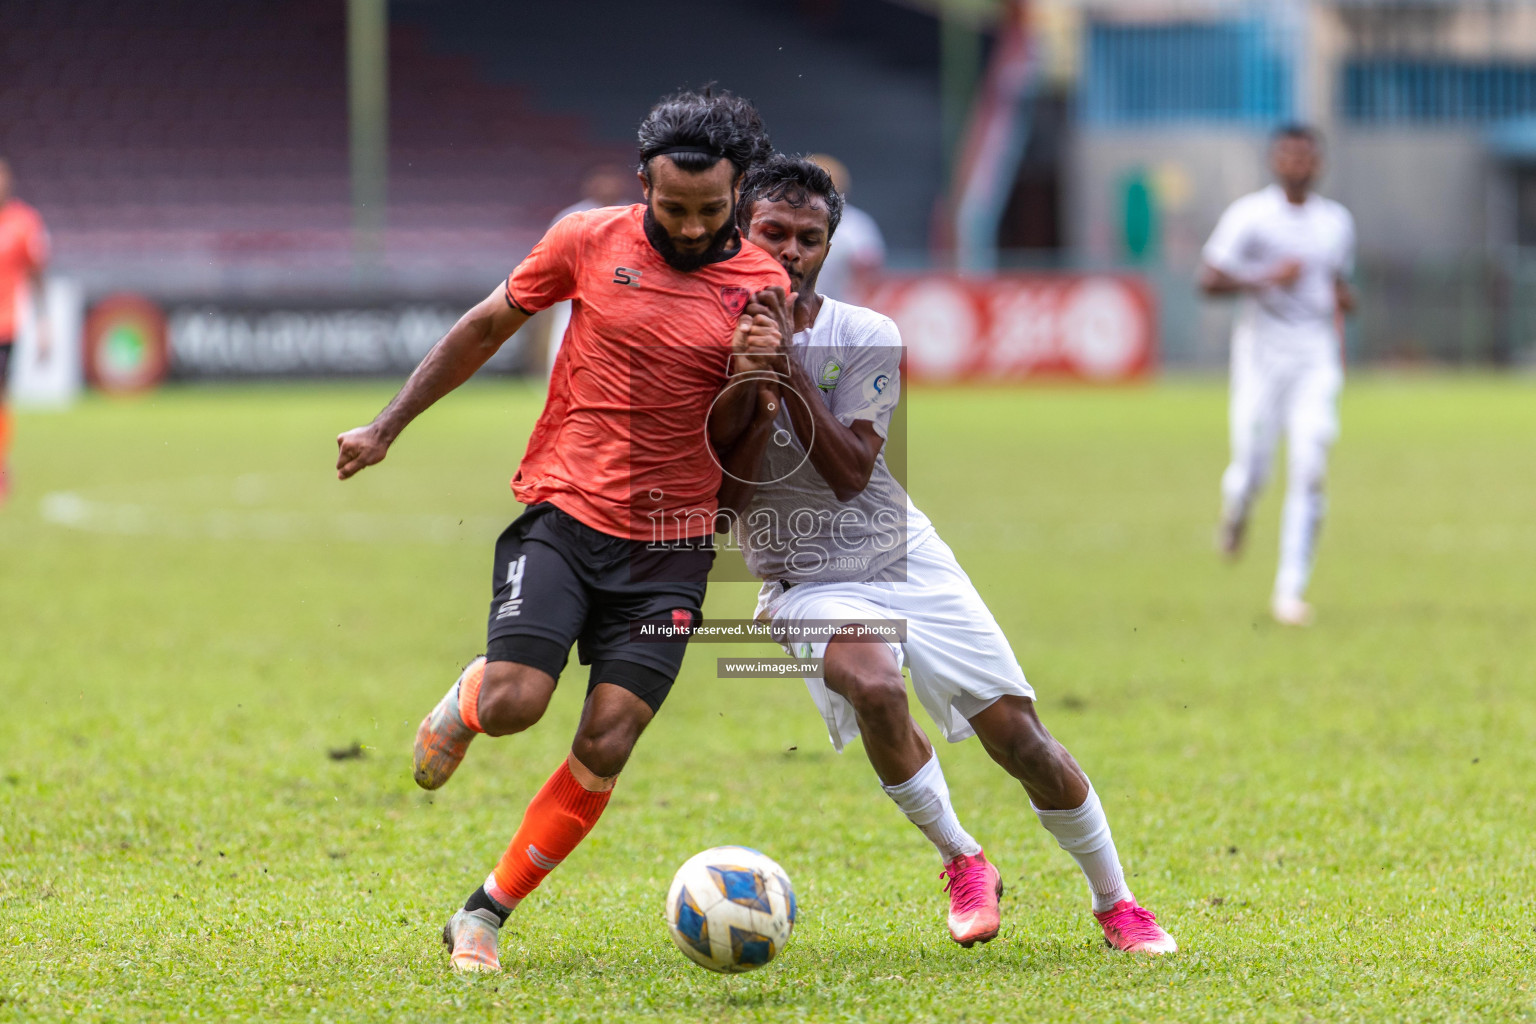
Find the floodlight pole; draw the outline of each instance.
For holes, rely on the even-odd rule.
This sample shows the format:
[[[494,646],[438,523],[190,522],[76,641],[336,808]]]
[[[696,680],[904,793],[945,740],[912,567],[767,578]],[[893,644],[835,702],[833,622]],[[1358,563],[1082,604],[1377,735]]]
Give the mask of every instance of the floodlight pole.
[[[997,25],[998,38],[979,89],[969,107],[969,115],[956,146],[950,179],[947,210],[951,219],[948,232],[958,269],[981,272],[996,270],[998,262],[997,229],[1008,202],[1031,129],[1029,100],[1037,86],[1038,68],[1031,36],[1028,0],[1007,0],[999,5]]]
[[[353,212],[354,271],[361,276],[382,263],[387,207],[388,130],[388,23],[387,0],[347,0],[347,44],[351,193]]]
[[[941,144],[946,163],[946,184],[952,183],[969,114],[982,68],[982,33],[964,12],[956,10],[954,3],[941,6],[939,25],[940,53],[940,102]]]

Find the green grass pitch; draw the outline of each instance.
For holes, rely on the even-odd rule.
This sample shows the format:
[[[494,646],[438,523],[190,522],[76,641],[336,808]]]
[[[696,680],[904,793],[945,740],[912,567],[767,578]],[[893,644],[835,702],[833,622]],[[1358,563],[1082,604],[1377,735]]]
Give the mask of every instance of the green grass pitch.
[[[1139,390],[915,390],[909,416],[911,489],[993,606],[1041,698],[1041,715],[1097,782],[1134,889],[1179,939],[1183,952],[1154,961],[1107,952],[1089,914],[1082,878],[976,743],[939,746],[961,817],[1004,871],[1002,936],[968,952],[947,940],[937,856],[881,793],[860,750],[836,757],[800,682],[717,680],[713,658],[774,650],[696,646],[672,698],[639,747],[597,831],[513,916],[497,979],[452,977],[438,935],[444,919],[494,864],[530,796],[567,748],[585,681],[573,671],[541,725],[519,737],[477,741],[454,782],[433,796],[413,787],[408,753],[416,723],[482,643],[493,537],[517,509],[506,488],[542,395],[524,385],[480,383],[449,399],[409,430],[386,462],[345,485],[333,480],[334,433],[367,420],[389,394],[385,387],[178,390],[19,419],[14,495],[0,523],[0,1020],[1323,1021],[1533,1020],[1536,1003],[1536,799],[1536,390],[1528,378],[1362,378],[1347,388],[1309,632],[1283,631],[1266,618],[1280,496],[1267,495],[1241,565],[1222,565],[1210,547],[1226,438],[1221,383],[1171,380]],[[661,905],[673,870],[699,848],[748,843],[782,862],[797,887],[802,916],[789,950],[762,972],[726,980],[687,963],[665,936]],[[746,616],[753,588],[737,582],[711,591],[710,615]]]

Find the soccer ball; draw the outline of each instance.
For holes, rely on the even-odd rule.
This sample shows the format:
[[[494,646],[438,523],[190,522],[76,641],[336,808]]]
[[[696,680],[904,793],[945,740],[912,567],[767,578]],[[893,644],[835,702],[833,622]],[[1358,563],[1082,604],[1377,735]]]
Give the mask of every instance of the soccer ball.
[[[686,861],[675,875],[667,899],[667,921],[672,940],[685,955],[705,968],[722,973],[740,973],[764,966],[786,947],[798,912],[796,899],[787,875],[778,864],[758,851],[738,846],[722,846],[703,851]]]

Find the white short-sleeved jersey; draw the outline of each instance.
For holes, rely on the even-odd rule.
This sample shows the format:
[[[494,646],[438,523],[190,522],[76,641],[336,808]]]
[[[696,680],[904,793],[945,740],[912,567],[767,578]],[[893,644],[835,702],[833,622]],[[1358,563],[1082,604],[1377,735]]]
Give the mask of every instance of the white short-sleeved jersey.
[[[1334,335],[1336,307],[1335,281],[1353,272],[1355,233],[1352,216],[1341,204],[1313,193],[1301,204],[1290,203],[1282,187],[1273,185],[1235,200],[1224,213],[1202,251],[1203,260],[1213,268],[1244,280],[1272,272],[1287,261],[1298,261],[1302,268],[1300,278],[1289,288],[1270,286],[1242,296],[1238,327],[1250,329],[1260,343]]]
[[[847,502],[839,501],[807,459],[786,413],[775,424],[783,433],[769,445],[763,479],[748,510],[743,548],[749,567],[764,580],[755,617],[768,623],[789,654],[798,658],[824,658],[827,639],[791,639],[815,635],[811,629],[851,623],[905,621],[906,640],[889,645],[898,666],[908,668],[916,695],[951,742],[975,734],[969,721],[1002,696],[1035,697],[1000,626],[929,520],[913,506],[880,452],[866,489]],[[866,419],[886,439],[899,394],[901,341],[894,323],[879,312],[827,299],[811,329],[794,335],[791,355],[818,381],[819,397],[842,424]],[[805,680],[838,751],[860,733],[853,707],[818,677]],[[754,514],[788,527],[789,546],[765,544],[761,525],[751,526]],[[904,530],[888,528],[904,512]]]
[[[757,488],[738,528],[748,568],[761,579],[800,582],[862,581],[904,578],[906,553],[933,531],[928,519],[915,508],[887,464],[884,449],[878,454],[866,489],[847,502],[839,501],[810,461],[785,408],[778,415]],[[839,422],[850,426],[857,420],[868,420],[879,435],[886,439],[900,392],[901,337],[893,321],[875,311],[825,298],[814,324],[792,338],[791,355],[818,384],[818,395]],[[785,403],[799,400],[786,395]]]

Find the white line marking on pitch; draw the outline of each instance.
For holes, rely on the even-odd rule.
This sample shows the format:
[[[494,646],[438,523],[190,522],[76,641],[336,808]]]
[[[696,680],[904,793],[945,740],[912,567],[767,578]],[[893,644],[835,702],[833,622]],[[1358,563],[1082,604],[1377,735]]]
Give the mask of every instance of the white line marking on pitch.
[[[353,511],[333,513],[242,508],[212,508],[191,512],[161,505],[93,500],[72,491],[46,494],[39,503],[40,518],[55,526],[92,533],[122,536],[155,536],[188,539],[294,541],[329,539],[363,543],[414,542],[444,545],[467,541],[481,544],[504,528],[514,511],[505,520],[486,516],[464,516]]]

